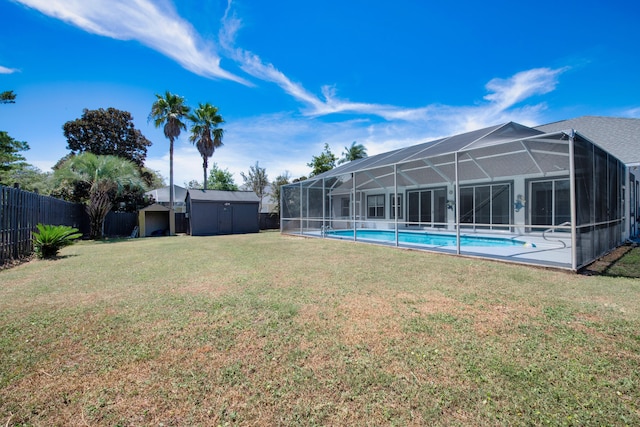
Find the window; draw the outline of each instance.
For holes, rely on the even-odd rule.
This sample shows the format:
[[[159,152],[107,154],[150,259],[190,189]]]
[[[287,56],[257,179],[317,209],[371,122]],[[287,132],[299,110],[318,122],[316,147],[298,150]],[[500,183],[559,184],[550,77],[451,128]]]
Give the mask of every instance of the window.
[[[368,218],[385,218],[385,199],[384,195],[372,195],[367,197],[367,214]]]
[[[500,228],[498,225],[502,224],[507,225],[511,222],[511,188],[510,184],[493,184],[491,185],[485,185],[465,187],[460,187],[460,222],[464,224],[473,224],[477,228],[489,228],[493,229]]]
[[[390,193],[390,210],[391,208],[390,217],[391,219],[395,219],[395,210],[396,208],[395,203],[397,199],[398,205],[398,219],[402,219],[403,217],[402,195],[398,194],[396,198],[394,195]]]
[[[419,190],[408,192],[408,221],[414,223],[425,223],[431,225],[442,225],[446,220],[446,189],[441,189]]]
[[[341,201],[341,211],[340,215],[343,217],[350,217],[350,199],[348,198],[342,198]]]

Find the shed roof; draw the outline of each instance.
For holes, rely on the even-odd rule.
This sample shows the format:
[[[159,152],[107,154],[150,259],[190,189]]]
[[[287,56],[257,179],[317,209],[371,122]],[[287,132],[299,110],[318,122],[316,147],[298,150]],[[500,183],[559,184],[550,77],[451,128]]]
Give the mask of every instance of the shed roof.
[[[586,137],[615,156],[623,162],[628,165],[640,164],[640,119],[596,116],[583,116],[577,118],[555,122],[535,127],[535,129],[546,133],[569,129],[573,129]]]
[[[259,197],[252,191],[232,191],[210,190],[191,189],[187,191],[191,200],[200,201],[238,202],[245,203],[259,203],[260,201]]]
[[[155,203],[142,209],[139,210],[142,211],[147,211],[152,212],[167,211],[167,213],[170,209],[168,207],[161,205],[157,203]]]

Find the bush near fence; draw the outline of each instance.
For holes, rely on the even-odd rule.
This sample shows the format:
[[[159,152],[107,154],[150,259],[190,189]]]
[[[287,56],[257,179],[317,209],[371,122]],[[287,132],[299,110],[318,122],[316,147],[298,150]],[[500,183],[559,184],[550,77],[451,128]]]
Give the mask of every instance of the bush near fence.
[[[52,225],[67,225],[77,228],[84,234],[88,232],[88,219],[83,205],[65,201],[51,197],[25,191],[15,188],[0,186],[0,266],[9,261],[29,256],[33,253],[32,236],[31,232],[36,230],[36,224],[40,223]]]

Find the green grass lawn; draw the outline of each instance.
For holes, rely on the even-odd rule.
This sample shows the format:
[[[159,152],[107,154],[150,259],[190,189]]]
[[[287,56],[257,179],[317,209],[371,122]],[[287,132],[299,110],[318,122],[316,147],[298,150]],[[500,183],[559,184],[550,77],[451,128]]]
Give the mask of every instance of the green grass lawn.
[[[300,238],[268,233],[211,237],[166,237],[104,242],[82,242],[62,250],[59,260],[35,260],[0,272],[0,425],[162,425],[166,426],[265,425],[595,425],[640,425],[640,280],[621,277],[588,276],[524,266],[339,241]]]

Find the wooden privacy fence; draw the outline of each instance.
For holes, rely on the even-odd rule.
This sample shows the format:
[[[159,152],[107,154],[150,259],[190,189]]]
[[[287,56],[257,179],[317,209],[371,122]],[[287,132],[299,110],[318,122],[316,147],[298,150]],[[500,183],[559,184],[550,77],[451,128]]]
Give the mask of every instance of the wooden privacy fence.
[[[109,237],[124,236],[130,236],[135,227],[138,225],[138,214],[129,212],[115,212],[111,211],[106,216],[104,224],[104,235]]]
[[[0,266],[12,259],[18,259],[31,254],[33,250],[31,233],[36,230],[36,224],[40,223],[54,225],[66,225],[76,227],[82,232],[87,232],[87,219],[83,205],[68,202],[51,197],[25,191],[15,188],[0,186]]]

